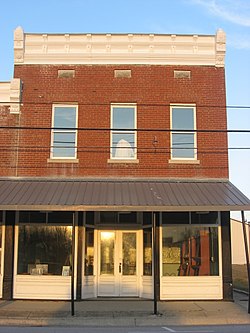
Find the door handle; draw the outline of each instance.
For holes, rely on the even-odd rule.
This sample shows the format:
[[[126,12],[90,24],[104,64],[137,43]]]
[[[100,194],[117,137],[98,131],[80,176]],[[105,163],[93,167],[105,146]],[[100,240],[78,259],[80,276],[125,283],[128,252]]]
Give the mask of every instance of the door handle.
[[[119,273],[122,273],[122,263],[119,263]]]

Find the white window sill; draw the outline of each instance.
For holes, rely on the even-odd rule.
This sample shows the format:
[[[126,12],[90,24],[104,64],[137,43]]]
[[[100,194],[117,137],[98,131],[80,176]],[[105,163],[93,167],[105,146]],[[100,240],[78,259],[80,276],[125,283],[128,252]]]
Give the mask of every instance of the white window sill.
[[[56,159],[51,158],[47,159],[47,162],[50,163],[79,163],[79,159],[62,159],[64,158],[60,159]]]
[[[107,163],[120,163],[121,165],[121,163],[138,164],[139,162],[139,160],[137,159],[109,159],[108,158]]]
[[[190,160],[186,159],[188,160],[180,159],[172,159],[168,161],[170,165],[171,164],[200,164],[200,160]]]

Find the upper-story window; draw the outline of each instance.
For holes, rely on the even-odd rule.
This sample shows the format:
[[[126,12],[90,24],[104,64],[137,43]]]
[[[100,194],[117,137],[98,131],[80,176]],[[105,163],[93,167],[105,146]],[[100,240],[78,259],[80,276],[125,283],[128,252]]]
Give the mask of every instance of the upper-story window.
[[[111,159],[136,159],[136,104],[112,104],[111,107]]]
[[[190,159],[194,160],[197,159],[197,154],[196,131],[195,133],[196,127],[196,111],[195,106],[189,105],[172,105],[171,108],[171,159],[181,159],[185,160]]]
[[[77,123],[77,109],[78,109],[77,105],[63,105],[56,104],[53,105],[52,124],[51,151],[51,158],[58,159],[75,159],[77,151],[77,129],[76,131]]]

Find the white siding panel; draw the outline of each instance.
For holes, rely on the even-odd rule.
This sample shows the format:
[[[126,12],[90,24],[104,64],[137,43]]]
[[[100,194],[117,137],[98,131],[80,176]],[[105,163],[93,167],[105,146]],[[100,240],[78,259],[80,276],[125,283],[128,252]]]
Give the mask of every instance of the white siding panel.
[[[64,300],[71,299],[71,277],[51,276],[33,276],[17,275],[15,278],[14,289],[14,293],[13,297],[21,299],[49,299]]]
[[[211,277],[161,277],[161,300],[195,300],[218,299],[222,299],[222,281],[221,277],[215,277],[209,276]]]

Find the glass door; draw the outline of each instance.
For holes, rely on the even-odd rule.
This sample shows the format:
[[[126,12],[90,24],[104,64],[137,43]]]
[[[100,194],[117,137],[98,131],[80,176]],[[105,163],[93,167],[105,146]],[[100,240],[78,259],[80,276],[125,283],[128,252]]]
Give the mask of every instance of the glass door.
[[[115,297],[134,297],[139,296],[138,291],[138,236],[138,231],[99,231],[99,257],[98,280],[98,296]]]

